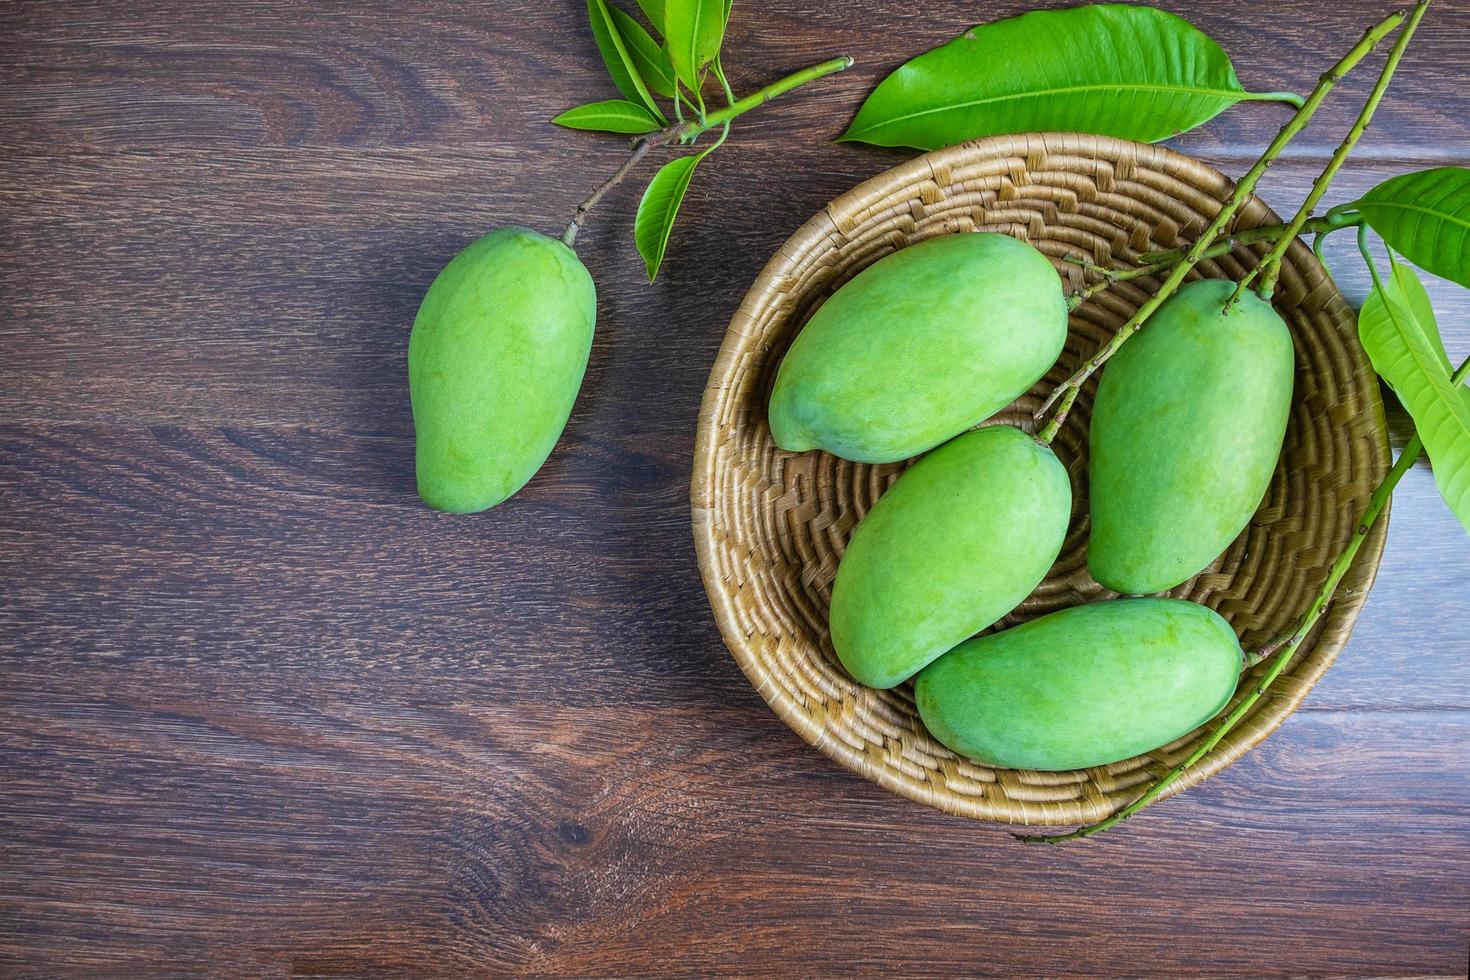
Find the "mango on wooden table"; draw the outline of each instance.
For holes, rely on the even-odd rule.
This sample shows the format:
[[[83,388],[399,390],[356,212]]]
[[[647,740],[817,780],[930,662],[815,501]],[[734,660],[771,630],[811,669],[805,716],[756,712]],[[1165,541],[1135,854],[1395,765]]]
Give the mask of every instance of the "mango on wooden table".
[[[525,485],[545,461],[565,427],[587,365],[596,320],[595,288],[590,275],[572,250],[559,241],[523,228],[509,227],[488,234],[459,253],[432,283],[417,314],[409,344],[408,367],[416,440],[416,471],[420,497],[433,508],[458,513],[478,512],[502,502]]]

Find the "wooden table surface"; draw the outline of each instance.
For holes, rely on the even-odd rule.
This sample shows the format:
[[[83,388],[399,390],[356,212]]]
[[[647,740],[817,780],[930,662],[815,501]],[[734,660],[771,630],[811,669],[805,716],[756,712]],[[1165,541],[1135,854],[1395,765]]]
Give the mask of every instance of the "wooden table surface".
[[[617,139],[560,131],[545,120],[570,105],[611,96],[577,0],[480,2],[13,2],[0,6],[0,441],[0,974],[280,973],[1019,972],[1463,974],[1470,931],[1470,547],[1420,463],[1399,491],[1378,584],[1340,662],[1281,731],[1229,771],[1096,841],[1063,849],[1023,848],[998,828],[947,816],[888,794],[808,748],[766,708],[722,647],[695,568],[687,500],[697,406],[726,322],[770,252],[827,200],[908,154],[832,142],[872,84],[906,58],[1022,3],[737,3],[726,59],[738,91],[841,52],[859,65],[747,117],[696,180],[658,285],[646,286],[630,235],[638,185],[620,187],[584,233],[581,253],[600,285],[598,341],[568,432],[542,473],[513,502],[474,518],[437,515],[416,501],[404,359],[409,326],[426,285],[458,248],[507,222],[551,231],[626,152]],[[1331,204],[1402,170],[1470,161],[1470,6],[1438,0]],[[1172,4],[1222,42],[1249,88],[1303,90],[1389,6],[1380,0],[1198,1]],[[1261,188],[1279,211],[1295,206],[1371,84],[1373,67],[1349,79]],[[1238,175],[1285,117],[1282,106],[1240,105],[1176,145]],[[1431,287],[1453,358],[1470,351],[1470,294],[1436,280]],[[1330,253],[1354,302],[1366,289],[1344,236]]]

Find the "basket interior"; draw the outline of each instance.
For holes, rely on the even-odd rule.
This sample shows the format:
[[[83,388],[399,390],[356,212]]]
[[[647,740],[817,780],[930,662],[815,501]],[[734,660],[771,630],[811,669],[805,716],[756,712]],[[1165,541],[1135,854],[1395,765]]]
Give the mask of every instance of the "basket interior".
[[[1189,243],[1216,214],[1232,185],[1220,172],[1170,150],[1108,138],[1075,134],[1028,134],[963,144],[920,157],[856,187],[813,217],[777,252],[750,290],[730,326],[708,385],[700,419],[692,494],[694,528],[702,575],[726,644],[765,699],[802,737],[851,769],[900,793],[952,813],[1004,822],[1057,825],[1096,820],[1129,800],[1133,789],[1192,750],[1209,726],[1145,756],[1105,767],[1060,773],[996,769],[958,757],[928,736],[917,716],[909,683],[889,692],[866,689],[848,677],[834,657],[827,630],[829,591],[850,532],[907,464],[859,465],[819,452],[791,454],[774,447],[766,420],[766,404],[780,359],[804,323],[833,291],[884,254],[929,237],[977,230],[1006,233],[1029,242],[1051,258],[1070,291],[1090,281],[1091,273],[1062,259],[1070,254],[1103,266],[1128,264],[1141,252]],[[1294,333],[1297,386],[1282,455],[1265,500],[1246,530],[1214,564],[1168,594],[1206,604],[1230,621],[1248,650],[1289,631],[1309,604],[1390,460],[1376,378],[1357,340],[1353,313],[1309,250],[1297,243],[1288,254],[1274,302]],[[1176,792],[1224,767],[1276,728],[1314,684],[1345,642],[1376,571],[1387,521],[1377,523],[1329,614],[1268,695],[1212,754],[1175,784]],[[1071,474],[1074,511],[1066,544],[1044,583],[993,630],[1111,595],[1087,574],[1087,430],[1093,379],[1052,446]],[[1145,278],[1117,284],[1073,311],[1065,352],[1043,380],[994,420],[1029,429],[1041,399],[1099,347],[1159,284]],[[1264,249],[1257,246],[1200,264],[1194,276],[1240,278]],[[1236,217],[1237,230],[1279,220],[1254,198]]]

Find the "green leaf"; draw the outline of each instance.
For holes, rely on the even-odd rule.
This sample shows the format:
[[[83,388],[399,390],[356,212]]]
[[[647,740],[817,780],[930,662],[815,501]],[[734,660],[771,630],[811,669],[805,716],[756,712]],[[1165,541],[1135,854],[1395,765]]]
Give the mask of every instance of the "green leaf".
[[[608,100],[586,104],[570,109],[553,118],[551,122],[571,129],[628,134],[643,134],[657,131],[665,125],[653,116],[643,106],[633,102],[621,100]]]
[[[672,65],[678,79],[694,92],[699,91],[703,69],[718,55],[723,38],[727,8],[725,0],[665,0],[664,13],[664,32]]]
[[[1391,273],[1389,282],[1384,285],[1386,292],[1402,306],[1406,308],[1428,341],[1429,347],[1434,350],[1446,374],[1452,374],[1453,369],[1439,332],[1428,291],[1410,267],[1395,260],[1390,253]]]
[[[1109,4],[1034,12],[979,27],[906,63],[885,79],[863,104],[843,139],[883,145],[933,149],[988,135],[1034,131],[1078,131],[1152,142],[1192,129],[1239,101],[1250,99],[1301,102],[1293,93],[1251,94],[1241,88],[1228,57],[1212,39],[1178,16],[1149,7]]]
[[[605,0],[587,0],[588,15],[596,42],[604,62],[616,86],[628,100],[641,104],[660,121],[664,121],[664,117],[635,67],[631,56]]]
[[[1470,532],[1470,389],[1452,380],[1450,366],[1422,285],[1409,267],[1395,262],[1388,282],[1376,281],[1364,304],[1359,319],[1359,334],[1375,369],[1394,390],[1413,419],[1431,461],[1440,493],[1465,528]]]
[[[1348,208],[1355,208],[1390,247],[1427,271],[1470,288],[1470,169],[1463,167],[1442,167],[1397,176],[1380,184]]]
[[[660,95],[672,98],[675,92],[675,80],[668,54],[633,17],[612,5],[610,11],[615,24],[633,64],[634,71],[643,79],[649,89]]]
[[[665,17],[664,9],[665,5],[664,0],[637,0],[638,5],[651,25],[661,36],[665,33],[664,29]]]
[[[677,158],[664,165],[651,180],[639,204],[635,219],[634,231],[637,248],[645,263],[650,282],[654,281],[665,254],[668,242],[677,213],[698,164],[720,144],[715,144],[699,153]]]

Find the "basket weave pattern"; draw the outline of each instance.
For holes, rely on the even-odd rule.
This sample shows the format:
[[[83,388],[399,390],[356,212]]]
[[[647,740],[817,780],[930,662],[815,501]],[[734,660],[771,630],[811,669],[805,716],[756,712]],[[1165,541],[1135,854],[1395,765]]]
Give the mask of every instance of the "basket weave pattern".
[[[869,264],[903,246],[934,236],[980,230],[1012,234],[1047,253],[1072,290],[1088,281],[1085,270],[1060,260],[1070,253],[1104,266],[1127,264],[1140,252],[1186,244],[1202,231],[1232,189],[1228,179],[1208,166],[1164,148],[1081,134],[1030,134],[989,139],[927,154],[870,180],[827,205],[778,250],[749,291],[729,328],[707,387],[700,417],[692,489],[694,533],[702,575],[726,644],[764,699],[801,736],[838,762],[900,794],[955,814],[1012,823],[1056,825],[1098,820],[1132,798],[1140,785],[1190,753],[1209,726],[1148,755],[1105,767],[1059,773],[994,769],[957,756],[930,738],[917,717],[909,683],[889,692],[866,689],[847,676],[833,655],[826,623],[831,585],[850,532],[906,465],[857,465],[820,452],[791,455],[773,446],[765,409],[780,359],[804,323],[832,292]],[[1357,340],[1353,314],[1309,250],[1297,243],[1284,264],[1275,304],[1292,329],[1296,350],[1296,390],[1283,455],[1261,509],[1225,556],[1169,594],[1203,603],[1229,619],[1248,650],[1291,630],[1324,579],[1390,458],[1376,379]],[[1215,751],[1174,785],[1183,790],[1229,764],[1275,729],[1303,698],[1345,643],[1376,571],[1387,526],[1378,522],[1322,624],[1270,692]],[[1093,379],[1053,445],[1072,477],[1073,521],[1060,557],[1042,585],[996,630],[1066,607],[1111,596],[1087,573],[1087,427]],[[1028,429],[1040,399],[1102,344],[1159,284],[1147,278],[1116,284],[1072,313],[1066,350],[1046,378],[995,419]],[[1200,265],[1203,276],[1238,279],[1263,250],[1259,245]],[[1279,220],[1254,198],[1237,215],[1236,229]],[[1263,663],[1243,678],[1241,691],[1266,668]]]

